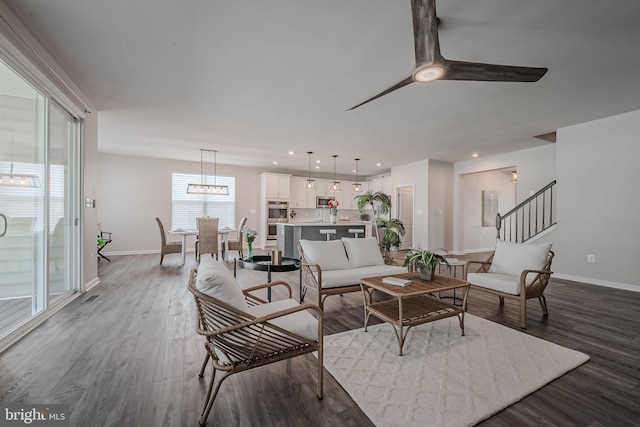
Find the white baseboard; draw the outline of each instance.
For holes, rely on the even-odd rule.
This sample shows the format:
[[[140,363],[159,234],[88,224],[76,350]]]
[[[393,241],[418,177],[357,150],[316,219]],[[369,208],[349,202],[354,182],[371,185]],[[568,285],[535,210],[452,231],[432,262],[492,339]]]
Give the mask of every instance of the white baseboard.
[[[636,285],[629,284],[609,281],[598,279],[565,274],[554,273],[552,278],[555,278],[584,283],[600,286],[624,290],[636,292],[640,292],[640,286]]]
[[[84,285],[84,289],[83,292],[87,292],[92,289],[99,284],[100,284],[100,280],[99,277],[97,277],[92,280]]]
[[[143,255],[156,254],[160,254],[160,250],[136,250],[134,251],[120,251],[104,252],[103,254],[108,257],[110,256],[127,255]],[[196,251],[187,249],[186,253],[192,253]]]

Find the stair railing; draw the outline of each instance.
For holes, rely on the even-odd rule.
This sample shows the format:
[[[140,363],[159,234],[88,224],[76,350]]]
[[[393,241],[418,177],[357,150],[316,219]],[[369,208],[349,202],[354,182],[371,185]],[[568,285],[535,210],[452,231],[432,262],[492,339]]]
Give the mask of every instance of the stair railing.
[[[496,214],[496,220],[497,238],[503,240],[522,243],[534,237],[556,224],[556,220],[553,188],[556,184],[556,179],[515,207],[504,215]]]

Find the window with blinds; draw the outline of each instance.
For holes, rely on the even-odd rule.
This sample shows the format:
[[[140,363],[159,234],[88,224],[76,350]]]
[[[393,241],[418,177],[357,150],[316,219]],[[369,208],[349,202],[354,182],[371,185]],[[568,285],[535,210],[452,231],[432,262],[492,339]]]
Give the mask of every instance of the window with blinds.
[[[235,227],[235,219],[236,181],[235,177],[216,176],[214,181],[214,176],[179,173],[173,172],[172,177],[172,218],[171,229],[181,228],[186,229],[196,229],[196,218],[206,216],[219,218],[219,227]],[[194,183],[226,185],[229,189],[229,195],[217,195],[187,194],[187,186]]]

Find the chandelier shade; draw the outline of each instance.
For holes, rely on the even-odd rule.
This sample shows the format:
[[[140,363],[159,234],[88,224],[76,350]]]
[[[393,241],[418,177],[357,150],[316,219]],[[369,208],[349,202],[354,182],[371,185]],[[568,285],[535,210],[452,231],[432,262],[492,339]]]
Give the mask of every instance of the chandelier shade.
[[[355,177],[355,181],[352,185],[352,192],[354,193],[358,193],[362,192],[362,184],[358,182],[358,163],[360,159],[356,157],[355,161],[356,161]]]
[[[333,181],[329,183],[330,190],[334,192],[341,191],[341,184],[340,182],[336,180],[336,160],[338,156],[339,155],[333,155],[334,163]]]
[[[315,182],[316,181],[311,178],[311,154],[313,154],[313,152],[309,151],[307,152],[308,156],[308,177],[305,183],[305,189],[310,190],[312,190],[316,188],[315,186]]]

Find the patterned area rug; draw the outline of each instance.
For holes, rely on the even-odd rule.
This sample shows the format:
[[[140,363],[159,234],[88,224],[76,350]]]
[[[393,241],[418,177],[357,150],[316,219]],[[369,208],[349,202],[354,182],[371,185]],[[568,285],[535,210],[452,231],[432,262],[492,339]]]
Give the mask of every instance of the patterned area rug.
[[[411,328],[405,343],[403,356],[398,355],[398,340],[390,324],[371,325],[366,333],[362,329],[326,336],[324,341],[325,357],[324,366],[349,394],[376,426],[466,426],[473,425],[514,403],[558,377],[588,361],[589,356],[466,313],[465,318],[465,337],[461,336],[457,317],[449,318]]]

